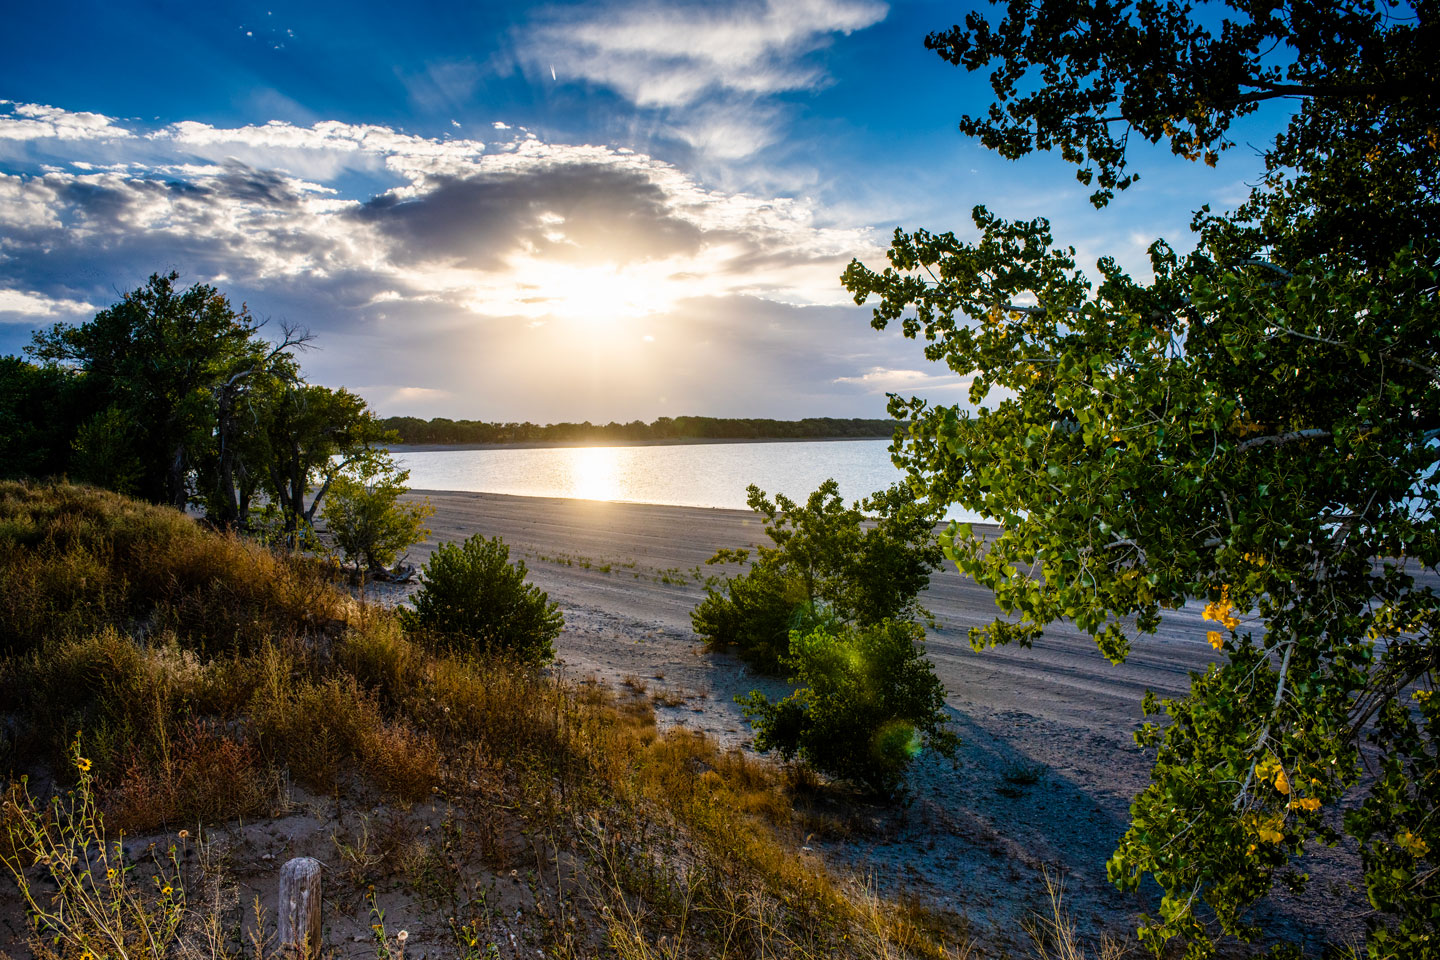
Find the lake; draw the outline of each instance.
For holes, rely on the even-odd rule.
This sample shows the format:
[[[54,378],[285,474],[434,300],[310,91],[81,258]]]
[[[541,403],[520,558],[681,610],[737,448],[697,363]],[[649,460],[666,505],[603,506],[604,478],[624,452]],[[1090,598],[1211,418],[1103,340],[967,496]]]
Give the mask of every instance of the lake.
[[[846,501],[855,500],[899,481],[903,474],[891,464],[887,439],[797,442],[709,443],[669,445],[431,450],[396,450],[395,459],[410,471],[409,485],[414,488],[709,507],[746,509],[746,487],[753,482],[768,494],[781,493],[801,501],[827,478],[835,478]],[[948,516],[958,519],[979,519],[955,508]]]

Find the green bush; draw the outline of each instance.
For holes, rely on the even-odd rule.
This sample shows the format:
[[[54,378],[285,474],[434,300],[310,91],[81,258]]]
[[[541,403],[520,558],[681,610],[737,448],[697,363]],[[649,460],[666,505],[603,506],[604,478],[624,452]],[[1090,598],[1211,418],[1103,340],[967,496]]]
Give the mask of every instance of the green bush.
[[[748,489],[748,505],[761,516],[772,545],[759,547],[753,563],[747,550],[721,550],[708,563],[750,563],[744,572],[708,586],[706,596],[691,614],[695,633],[713,644],[735,647],[742,657],[761,670],[779,672],[793,632],[808,632],[817,619],[832,618],[845,623],[874,624],[887,619],[909,619],[926,614],[916,599],[943,558],[934,533],[935,516],[903,488],[895,487],[848,507],[839,496],[838,484],[832,478],[811,494],[803,507],[779,494],[772,501],[753,484]]]
[[[441,544],[422,569],[422,588],[414,597],[414,610],[401,612],[406,628],[444,649],[466,652],[497,653],[532,662],[546,662],[553,658],[553,642],[563,628],[563,615],[543,591],[526,582],[527,569],[523,561],[508,562],[508,547],[501,538],[488,539],[477,534],[458,546],[452,543]]]
[[[808,632],[792,632],[789,652],[783,659],[799,689],[775,704],[757,690],[738,700],[757,731],[755,746],[763,752],[777,750],[788,760],[798,758],[824,773],[885,794],[898,787],[911,760],[926,748],[952,758],[959,743],[954,734],[944,729],[944,688],[923,653],[923,630],[915,623],[887,620],[877,624],[843,627],[821,625]]]
[[[768,672],[778,672],[783,658],[789,650],[789,637],[804,609],[806,598],[800,581],[785,577],[771,568],[755,566],[744,575],[728,578],[720,591],[712,587],[691,614],[694,632],[715,645],[734,646],[749,663]]]

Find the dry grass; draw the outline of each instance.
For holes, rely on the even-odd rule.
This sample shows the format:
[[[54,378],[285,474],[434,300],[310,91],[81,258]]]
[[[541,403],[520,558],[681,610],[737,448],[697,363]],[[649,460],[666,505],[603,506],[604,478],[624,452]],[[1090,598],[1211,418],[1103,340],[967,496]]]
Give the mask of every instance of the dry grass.
[[[682,730],[660,733],[642,684],[628,693],[564,680],[500,659],[432,655],[407,639],[397,621],[382,609],[363,610],[325,579],[324,566],[206,531],[179,514],[82,487],[0,484],[0,636],[11,638],[0,660],[0,692],[14,736],[0,744],[4,768],[49,773],[63,786],[76,780],[66,752],[78,734],[93,765],[93,797],[115,825],[138,830],[262,817],[285,801],[280,784],[292,780],[335,798],[338,809],[365,809],[378,796],[401,806],[438,795],[455,813],[428,835],[400,820],[366,825],[363,834],[336,832],[335,846],[346,864],[334,896],[361,903],[377,873],[397,872],[423,902],[446,906],[463,954],[489,921],[473,896],[481,881],[526,864],[537,902],[535,937],[555,956],[682,957],[945,957],[965,952],[913,909],[831,876],[817,859],[799,851],[803,832],[790,800],[796,776]],[[238,929],[238,921],[204,920],[206,897],[195,896],[191,930]],[[229,942],[211,955],[235,955],[243,944]]]

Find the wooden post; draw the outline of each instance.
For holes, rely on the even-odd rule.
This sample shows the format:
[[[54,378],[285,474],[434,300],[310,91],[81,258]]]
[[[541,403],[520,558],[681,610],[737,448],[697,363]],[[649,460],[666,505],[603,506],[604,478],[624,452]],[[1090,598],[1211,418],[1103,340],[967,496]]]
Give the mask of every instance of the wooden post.
[[[277,928],[279,945],[285,957],[314,958],[319,956],[321,944],[321,865],[318,860],[306,857],[290,859],[283,865],[280,877]]]

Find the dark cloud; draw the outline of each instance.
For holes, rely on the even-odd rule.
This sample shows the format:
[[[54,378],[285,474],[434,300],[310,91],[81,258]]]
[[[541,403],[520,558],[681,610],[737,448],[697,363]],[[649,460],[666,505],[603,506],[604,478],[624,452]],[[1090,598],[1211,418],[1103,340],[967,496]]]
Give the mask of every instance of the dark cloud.
[[[273,209],[293,210],[299,207],[304,198],[295,185],[293,179],[268,170],[260,170],[238,162],[232,161],[225,165],[226,172],[201,184],[184,185],[216,197],[260,205]]]
[[[550,165],[527,171],[490,176],[436,178],[433,186],[414,198],[389,193],[370,200],[355,213],[357,220],[374,226],[397,243],[397,260],[448,262],[479,269],[493,269],[496,258],[527,244],[546,255],[566,259],[635,259],[696,252],[703,238],[697,226],[675,215],[662,188],[639,171],[597,164]]]

